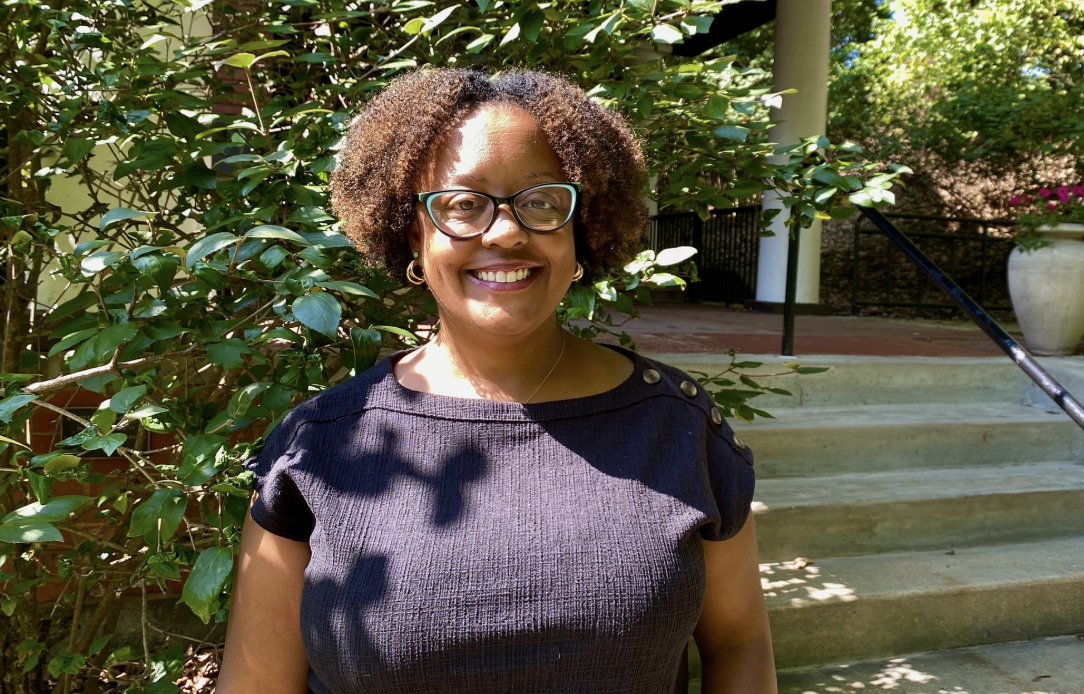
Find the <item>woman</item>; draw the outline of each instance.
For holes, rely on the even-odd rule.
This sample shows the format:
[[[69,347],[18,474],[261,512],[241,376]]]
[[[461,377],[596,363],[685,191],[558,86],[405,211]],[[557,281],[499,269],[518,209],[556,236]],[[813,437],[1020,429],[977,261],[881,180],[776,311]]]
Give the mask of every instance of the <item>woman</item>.
[[[428,287],[439,306],[440,335],[421,348],[395,354],[371,369],[297,407],[272,433],[263,452],[252,463],[258,491],[243,535],[219,693],[440,693],[585,692],[668,694],[676,689],[688,636],[694,632],[703,663],[703,692],[775,692],[771,645],[758,571],[755,533],[749,509],[753,485],[752,459],[703,392],[681,371],[571,336],[555,320],[555,310],[571,284],[628,261],[645,229],[643,156],[625,124],[562,79],[524,70],[492,76],[465,70],[423,70],[395,81],[370,103],[352,127],[332,182],[333,205],[347,235],[369,259]]]

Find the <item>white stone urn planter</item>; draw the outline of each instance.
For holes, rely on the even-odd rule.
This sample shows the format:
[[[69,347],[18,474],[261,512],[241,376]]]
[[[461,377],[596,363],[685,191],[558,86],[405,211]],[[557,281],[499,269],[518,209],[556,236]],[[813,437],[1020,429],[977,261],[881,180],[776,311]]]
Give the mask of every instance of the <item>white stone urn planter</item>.
[[[1074,353],[1084,333],[1084,224],[1065,224],[1049,227],[1041,227],[1036,231],[1037,235],[1050,241],[1049,245],[1029,252],[1013,249],[1008,261],[1008,281],[1012,304],[1030,352],[1039,355],[1069,355]]]

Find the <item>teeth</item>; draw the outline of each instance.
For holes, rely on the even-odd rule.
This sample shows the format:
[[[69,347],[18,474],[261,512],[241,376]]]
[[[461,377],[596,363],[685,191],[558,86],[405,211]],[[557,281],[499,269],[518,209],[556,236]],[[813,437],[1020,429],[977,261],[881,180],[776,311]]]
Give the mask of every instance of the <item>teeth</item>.
[[[523,280],[530,275],[530,269],[524,268],[511,271],[497,271],[493,272],[483,271],[474,271],[475,276],[484,281],[490,282],[507,283]]]

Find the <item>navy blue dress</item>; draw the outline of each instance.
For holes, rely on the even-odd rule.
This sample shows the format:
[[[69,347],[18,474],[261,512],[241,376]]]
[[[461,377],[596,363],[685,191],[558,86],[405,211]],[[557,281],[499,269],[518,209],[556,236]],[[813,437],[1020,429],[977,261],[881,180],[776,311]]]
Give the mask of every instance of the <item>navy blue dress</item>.
[[[558,694],[672,694],[687,641],[699,619],[705,584],[702,539],[719,542],[738,532],[748,516],[754,485],[751,452],[738,442],[706,393],[680,371],[620,349],[636,364],[633,374],[614,390],[588,397],[528,405],[434,395],[405,389],[391,370],[400,353],[295,408],[271,434],[261,454],[245,463],[254,473],[258,497],[252,509],[253,519],[271,533],[311,544],[301,606],[301,633],[311,669],[308,686],[317,694]]]

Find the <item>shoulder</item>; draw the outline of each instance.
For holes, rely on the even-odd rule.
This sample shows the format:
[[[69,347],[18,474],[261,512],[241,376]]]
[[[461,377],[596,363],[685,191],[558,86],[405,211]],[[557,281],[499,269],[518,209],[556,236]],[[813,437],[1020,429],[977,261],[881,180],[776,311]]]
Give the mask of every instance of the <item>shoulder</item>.
[[[650,383],[654,381],[661,394],[671,396],[667,399],[676,407],[686,408],[689,415],[704,425],[705,432],[713,437],[725,441],[727,447],[751,464],[752,454],[736,435],[709,391],[700,384],[697,378],[680,369],[646,357],[640,356],[646,366],[643,372],[644,381]]]

